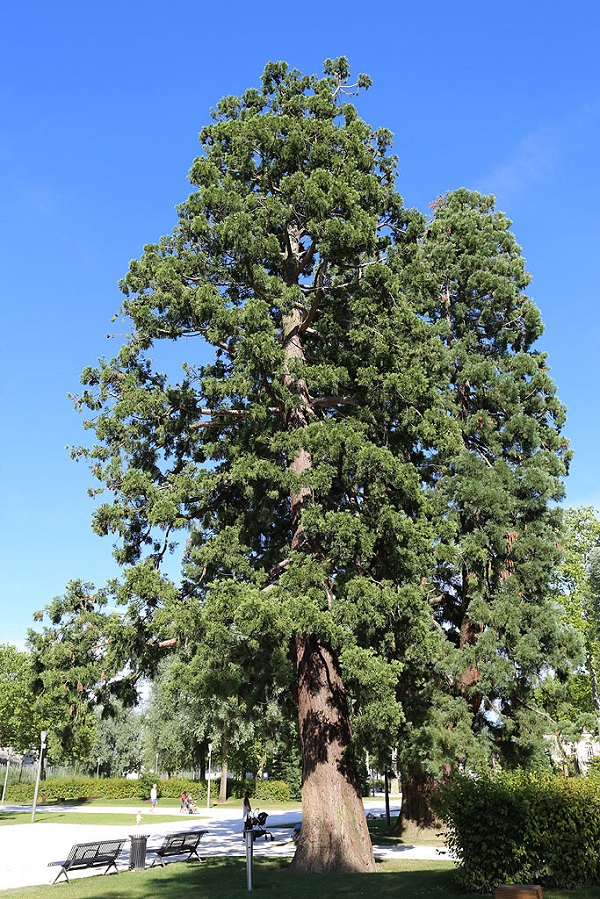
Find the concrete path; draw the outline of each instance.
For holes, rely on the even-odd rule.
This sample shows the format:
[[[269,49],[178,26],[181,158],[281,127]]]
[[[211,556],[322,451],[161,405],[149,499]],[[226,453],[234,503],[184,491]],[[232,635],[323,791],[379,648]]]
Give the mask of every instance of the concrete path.
[[[166,833],[183,830],[208,829],[199,846],[200,856],[245,856],[245,843],[242,833],[241,809],[225,808],[213,808],[201,811],[198,816],[182,815],[167,823],[154,823],[152,813],[143,809],[140,827],[136,823],[137,808],[93,807],[70,806],[66,804],[60,809],[82,813],[109,813],[123,815],[123,824],[106,825],[52,824],[40,822],[0,826],[0,891],[23,886],[52,883],[58,872],[58,867],[48,867],[49,862],[65,859],[72,845],[76,843],[116,837],[122,839],[139,833],[148,835],[148,862],[152,857],[151,849],[159,847]],[[258,838],[253,846],[256,857],[265,856],[288,857],[293,855],[295,847],[291,840],[291,826],[301,820],[300,809],[294,811],[270,813],[266,824],[275,837],[274,841]],[[429,846],[404,846],[400,847],[375,847],[375,858],[410,858],[433,859],[448,858],[447,854]],[[364,805],[368,813],[378,815],[383,812],[383,803],[367,800]],[[127,870],[129,862],[129,839],[124,848],[118,864],[119,870]],[[89,871],[73,872],[71,878],[98,875],[98,868]],[[31,807],[6,806],[5,810],[31,811]],[[172,810],[159,807],[158,814],[168,814]]]

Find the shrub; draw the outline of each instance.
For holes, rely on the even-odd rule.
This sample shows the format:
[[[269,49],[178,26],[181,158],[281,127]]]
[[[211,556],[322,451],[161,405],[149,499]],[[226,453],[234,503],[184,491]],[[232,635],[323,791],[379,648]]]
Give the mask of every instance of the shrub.
[[[254,798],[261,801],[290,801],[290,791],[287,783],[279,780],[261,780],[256,782],[254,792]]]
[[[600,778],[564,778],[542,773],[512,772],[474,778],[460,777],[442,791],[442,814],[448,828],[448,845],[459,861],[457,876],[461,887],[470,892],[489,892],[502,883],[540,883],[543,887],[574,888],[600,884]]]
[[[292,796],[290,788],[287,782],[280,780],[269,779],[265,780],[246,780],[228,779],[228,796],[241,799],[247,790],[252,798],[262,801],[288,801],[297,797]]]

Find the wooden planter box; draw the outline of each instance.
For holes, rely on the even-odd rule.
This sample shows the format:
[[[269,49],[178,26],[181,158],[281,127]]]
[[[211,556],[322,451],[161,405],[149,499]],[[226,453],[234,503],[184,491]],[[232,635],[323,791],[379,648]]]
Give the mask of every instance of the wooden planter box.
[[[543,893],[541,885],[534,885],[514,884],[512,885],[502,885],[497,887],[494,893],[494,899],[543,899]]]

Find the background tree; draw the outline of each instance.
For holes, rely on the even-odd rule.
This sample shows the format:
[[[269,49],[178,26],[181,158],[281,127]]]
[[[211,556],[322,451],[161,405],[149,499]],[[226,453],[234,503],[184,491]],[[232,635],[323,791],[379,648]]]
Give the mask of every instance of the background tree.
[[[543,710],[533,708],[534,691],[548,667],[564,680],[578,651],[571,632],[560,626],[551,586],[560,557],[561,514],[556,504],[563,496],[570,451],[561,431],[566,415],[548,371],[546,355],[533,349],[543,330],[539,310],[523,292],[530,280],[506,215],[494,209],[494,198],[461,189],[436,200],[423,244],[424,265],[429,273],[432,301],[428,316],[438,330],[446,351],[448,377],[443,399],[460,432],[460,440],[432,460],[431,479],[441,497],[448,531],[436,549],[437,559],[430,581],[430,594],[436,620],[449,643],[438,669],[437,686],[427,685],[427,692],[438,691],[440,700],[420,704],[422,720],[406,786],[406,814],[420,818],[425,785],[417,773],[424,757],[421,746],[443,746],[453,729],[461,734],[454,757],[446,750],[438,756],[440,765],[480,764],[486,739],[488,759],[493,749],[507,763],[526,763],[529,755],[538,751],[541,734],[531,715],[544,719]],[[464,723],[469,723],[475,739],[464,739]],[[412,811],[413,787],[418,791]]]
[[[143,716],[146,757],[146,767],[154,769],[156,757],[158,753],[160,770],[176,776],[183,770],[201,769],[201,777],[206,773],[204,764],[209,740],[206,731],[206,715],[207,699],[197,691],[188,690],[187,676],[177,664],[173,656],[162,662],[151,684],[150,691]]]
[[[89,773],[95,774],[99,759],[99,774],[109,777],[119,777],[129,772],[140,771],[143,760],[143,733],[141,712],[130,708],[124,708],[120,704],[112,707],[110,715],[103,715],[102,706],[96,706],[97,732],[96,741],[90,750],[89,764]]]
[[[600,520],[596,511],[592,506],[567,509],[565,517],[564,558],[558,583],[558,594],[569,624],[580,632],[585,648],[585,673],[581,672],[572,679],[573,702],[600,717],[600,702],[597,661],[600,656],[600,611],[599,607],[600,585],[597,556],[600,549]]]
[[[120,591],[127,587],[115,583],[99,590],[81,581],[71,581],[63,595],[55,598],[45,610],[36,616],[44,624],[41,631],[30,630],[28,636],[33,668],[33,688],[41,715],[48,731],[49,759],[55,763],[72,762],[88,767],[93,745],[97,738],[97,722],[94,706],[99,702],[106,716],[110,714],[114,702],[116,711],[122,703],[132,705],[138,698],[138,686],[150,669],[147,657],[158,657],[160,650],[150,645],[142,623],[134,620],[133,614],[106,610],[123,602]],[[145,650],[135,670],[125,668],[134,648]],[[144,589],[144,581],[140,576],[139,588]],[[132,604],[135,596],[129,591]]]
[[[39,746],[40,732],[44,726],[40,717],[32,687],[32,671],[31,658],[27,652],[19,651],[16,647],[9,644],[0,644],[0,746],[9,747],[20,753],[26,752]]]

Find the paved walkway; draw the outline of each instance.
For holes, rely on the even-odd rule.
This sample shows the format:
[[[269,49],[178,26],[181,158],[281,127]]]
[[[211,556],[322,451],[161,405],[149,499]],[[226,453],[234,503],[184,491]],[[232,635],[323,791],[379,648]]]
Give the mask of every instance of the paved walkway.
[[[148,835],[148,855],[161,844],[165,834],[178,830],[208,829],[199,847],[201,856],[245,856],[245,845],[242,835],[241,811],[231,808],[214,808],[202,811],[196,816],[182,815],[176,820],[166,823],[154,822],[152,814],[145,810],[138,828],[136,821],[137,808],[93,807],[71,806],[67,804],[61,807],[65,811],[120,814],[129,819],[122,824],[107,825],[51,824],[41,822],[0,826],[0,891],[23,886],[52,883],[58,872],[56,867],[48,868],[48,862],[65,859],[73,843],[91,841],[103,838],[124,838],[139,833]],[[254,846],[255,856],[289,857],[294,853],[290,827],[301,819],[300,810],[268,814],[267,826],[275,837],[274,841],[257,839]],[[412,858],[431,859],[448,858],[447,854],[428,846],[403,846],[399,847],[375,847],[375,858]],[[383,812],[382,802],[366,800],[365,805],[367,811],[377,815]],[[126,842],[118,866],[120,870],[127,870],[129,862],[129,841]],[[70,878],[98,875],[98,868],[89,871],[73,872]],[[6,806],[5,810],[31,811],[31,807]],[[168,814],[171,810],[158,808],[158,813]]]

